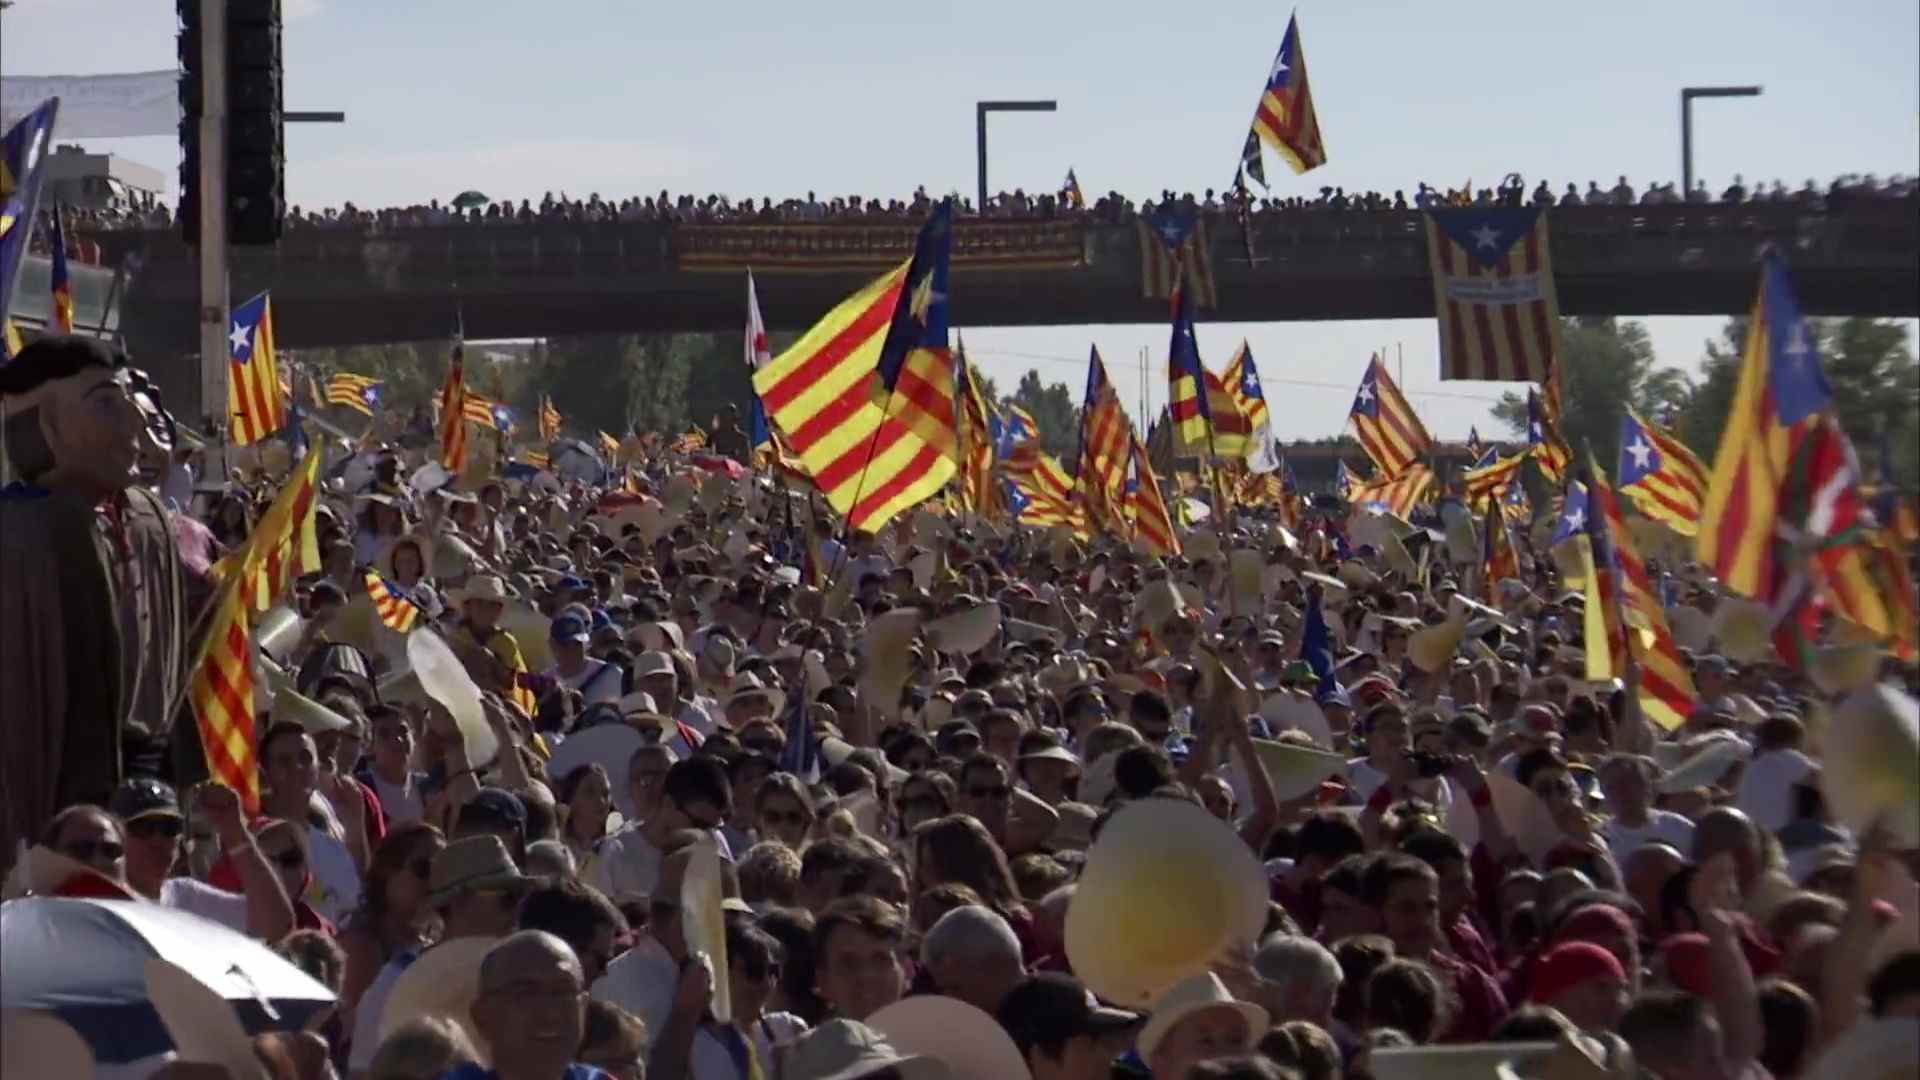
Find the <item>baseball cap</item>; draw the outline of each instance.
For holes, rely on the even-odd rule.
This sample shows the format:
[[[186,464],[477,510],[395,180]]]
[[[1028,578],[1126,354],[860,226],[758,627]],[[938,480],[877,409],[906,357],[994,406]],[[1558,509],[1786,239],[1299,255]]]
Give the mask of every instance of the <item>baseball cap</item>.
[[[552,622],[550,632],[550,640],[554,642],[572,641],[582,644],[588,643],[590,639],[587,623],[574,615],[563,615]]]
[[[459,809],[457,829],[478,828],[483,830],[491,828],[508,828],[524,836],[527,817],[524,805],[517,796],[507,790],[495,787],[484,787]]]
[[[107,808],[125,824],[141,819],[160,816],[183,817],[174,788],[163,781],[152,778],[134,778],[123,782],[113,791]]]
[[[1623,984],[1627,981],[1622,965],[1613,955],[1600,945],[1584,941],[1568,941],[1555,946],[1542,956],[1534,975],[1530,997],[1535,1003],[1548,1003],[1561,994],[1591,979],[1605,977]]]
[[[1037,1044],[1059,1044],[1078,1036],[1114,1033],[1140,1024],[1142,1017],[1132,1012],[1099,1006],[1092,995],[1078,979],[1059,973],[1044,973],[1026,978],[1003,997],[997,1011],[997,1017],[1024,1056]]]

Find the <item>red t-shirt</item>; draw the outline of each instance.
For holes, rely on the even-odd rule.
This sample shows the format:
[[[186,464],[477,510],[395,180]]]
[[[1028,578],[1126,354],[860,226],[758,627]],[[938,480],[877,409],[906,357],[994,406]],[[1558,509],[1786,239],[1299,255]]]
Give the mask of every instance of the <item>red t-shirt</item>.
[[[1469,964],[1435,951],[1426,960],[1449,989],[1457,1012],[1439,1041],[1446,1043],[1484,1043],[1509,1012],[1504,994],[1492,976]]]

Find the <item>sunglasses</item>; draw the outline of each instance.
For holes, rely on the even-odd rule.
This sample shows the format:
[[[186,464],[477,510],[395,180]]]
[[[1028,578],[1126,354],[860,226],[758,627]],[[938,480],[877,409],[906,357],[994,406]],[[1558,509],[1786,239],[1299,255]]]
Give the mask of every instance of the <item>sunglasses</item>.
[[[128,823],[127,830],[131,835],[145,839],[163,838],[170,840],[179,838],[184,831],[184,824],[181,819],[165,816],[143,819]]]
[[[116,841],[81,841],[67,845],[61,849],[61,853],[71,858],[84,863],[100,859],[108,861],[117,861],[124,857],[125,851],[124,845]]]
[[[774,810],[769,810],[762,813],[761,817],[766,822],[773,825],[803,825],[809,823],[809,817],[800,811],[786,812]]]
[[[1010,798],[1012,794],[1012,788],[1006,785],[986,787],[968,787],[968,794],[971,798],[1000,800]]]
[[[296,848],[276,854],[266,854],[268,860],[282,868],[291,870],[300,868],[305,865],[305,856],[303,852]]]

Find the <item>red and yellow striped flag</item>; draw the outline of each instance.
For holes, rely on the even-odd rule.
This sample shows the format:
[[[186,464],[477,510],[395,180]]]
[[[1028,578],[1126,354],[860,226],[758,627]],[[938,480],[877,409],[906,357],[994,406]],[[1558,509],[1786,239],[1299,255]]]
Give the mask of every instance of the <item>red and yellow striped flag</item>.
[[[73,296],[65,243],[64,215],[62,207],[56,201],[51,216],[49,234],[50,260],[50,287],[52,306],[52,326],[56,333],[72,334],[74,326]]]
[[[237,582],[224,586],[211,631],[203,645],[190,679],[189,696],[210,775],[216,781],[236,791],[248,815],[259,813],[260,789],[253,687],[249,607]]]
[[[961,508],[982,515],[991,515],[998,505],[993,474],[995,451],[990,412],[978,383],[973,377],[961,342],[956,352],[956,379],[959,385],[958,434],[961,447],[958,483]]]
[[[1644,714],[1669,731],[1679,728],[1697,705],[1697,693],[1672,634],[1655,586],[1629,532],[1616,495],[1597,464],[1590,467],[1589,511],[1594,517],[1594,528],[1605,530],[1612,561],[1611,583],[1617,592],[1621,625],[1619,632],[1640,671],[1640,701]]]
[[[1371,359],[1350,410],[1350,419],[1358,440],[1373,462],[1382,480],[1392,480],[1411,468],[1428,450],[1432,440],[1424,426],[1376,354]]]
[[[538,427],[541,440],[546,443],[551,443],[559,437],[562,421],[562,417],[552,403],[550,397],[542,396],[539,410]]]
[[[233,309],[231,330],[229,334],[230,362],[228,375],[229,441],[238,446],[253,445],[281,431],[287,424],[284,391],[276,363],[269,293],[264,292]]]
[[[421,610],[396,589],[390,586],[377,572],[369,571],[365,575],[366,587],[380,621],[390,629],[403,634],[411,630]]]
[[[1353,482],[1346,495],[1348,501],[1356,506],[1380,509],[1403,518],[1411,516],[1413,509],[1424,500],[1432,483],[1433,473],[1423,464],[1413,463],[1396,477]]]
[[[1483,535],[1483,564],[1482,597],[1488,604],[1497,604],[1497,585],[1504,579],[1520,579],[1521,571],[1516,550],[1504,516],[1497,503],[1488,502],[1482,523]]]
[[[851,527],[875,533],[896,515],[938,494],[957,470],[956,462],[872,403],[870,388],[877,361],[902,292],[905,270],[897,268],[872,281],[837,306],[790,348],[754,373],[753,383],[774,423],[783,431],[833,509],[844,516]]]
[[[449,368],[440,397],[439,441],[441,466],[457,476],[464,471],[467,457],[466,408],[467,392],[464,379],[464,342],[457,336],[452,349]]]
[[[1174,422],[1175,438],[1190,454],[1236,460],[1245,456],[1253,429],[1218,376],[1206,369],[1199,354],[1191,304],[1187,289],[1176,289],[1169,350],[1169,412]]]
[[[242,547],[219,560],[209,570],[210,576],[224,587],[233,587],[252,610],[264,611],[290,592],[296,578],[323,569],[314,510],[319,498],[319,479],[324,445],[316,442],[287,480]]]
[[[1176,557],[1181,554],[1181,545],[1147,449],[1130,431],[1130,472],[1125,485],[1125,504],[1132,527],[1134,545],[1152,556]]]
[[[1707,471],[1697,457],[1672,434],[1643,419],[1629,407],[1622,419],[1618,471],[1621,492],[1647,517],[1663,522],[1683,537],[1697,535],[1702,499],[1708,483]]]
[[[1527,458],[1527,453],[1523,452],[1506,457],[1497,459],[1491,464],[1466,471],[1462,476],[1465,497],[1468,505],[1475,510],[1482,510],[1502,497],[1510,486],[1518,478],[1520,467]]]
[[[1563,432],[1561,387],[1557,363],[1550,363],[1538,394],[1530,388],[1528,395],[1528,439],[1530,450],[1544,478],[1552,485],[1560,485],[1572,460],[1571,449],[1565,440]]]
[[[1789,646],[1783,653],[1792,662],[1817,630],[1816,586],[1845,614],[1863,625],[1885,624],[1885,607],[1860,579],[1859,559],[1850,557],[1851,536],[1867,517],[1856,458],[1834,416],[1833,395],[1822,368],[1818,339],[1797,302],[1781,255],[1771,251],[1765,258],[1732,406],[1718,447],[1700,517],[1695,549],[1700,561],[1730,589],[1764,603],[1774,613],[1777,644]]]
[[[1096,349],[1091,350],[1081,422],[1080,457],[1075,476],[1075,498],[1090,521],[1124,535],[1126,531],[1123,490],[1128,470],[1132,427]]]
[[[1028,442],[1015,447],[1001,462],[1001,469],[1028,502],[1019,518],[1023,523],[1039,526],[1066,525],[1079,535],[1088,535],[1086,518],[1074,501],[1074,481],[1055,457],[1043,450],[1037,442]]]
[[[905,276],[898,303],[877,363],[871,387],[872,400],[885,416],[894,417],[926,443],[957,463],[959,456],[955,426],[955,372],[948,336],[948,275],[951,246],[951,199],[938,203],[920,231],[914,253],[903,269]]]

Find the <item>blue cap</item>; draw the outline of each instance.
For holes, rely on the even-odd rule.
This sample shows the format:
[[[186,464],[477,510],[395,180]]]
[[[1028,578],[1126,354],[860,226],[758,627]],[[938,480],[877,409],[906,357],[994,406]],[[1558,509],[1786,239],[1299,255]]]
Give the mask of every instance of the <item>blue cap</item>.
[[[570,641],[586,644],[590,639],[587,623],[573,615],[565,615],[553,620],[550,630],[550,640],[556,643]]]
[[[603,608],[595,608],[591,614],[591,629],[595,631],[613,626],[612,619],[608,611]]]
[[[575,576],[565,576],[560,579],[555,587],[556,591],[577,590],[586,590],[590,588],[589,582]]]

